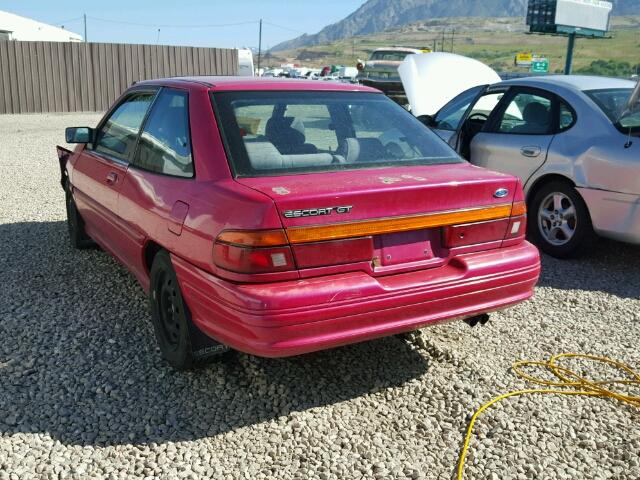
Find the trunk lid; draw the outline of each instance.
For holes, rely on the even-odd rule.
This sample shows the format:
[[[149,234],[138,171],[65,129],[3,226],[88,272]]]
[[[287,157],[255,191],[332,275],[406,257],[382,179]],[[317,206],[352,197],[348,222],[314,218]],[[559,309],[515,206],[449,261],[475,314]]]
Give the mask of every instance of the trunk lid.
[[[309,225],[327,224],[406,216],[507,204],[513,201],[517,181],[515,177],[489,171],[466,163],[429,166],[354,170],[342,172],[315,173],[300,175],[242,178],[237,181],[272,198],[278,209],[285,228]],[[507,195],[499,198],[495,196],[496,191],[503,188],[508,190]],[[326,212],[305,212],[318,209],[333,209]],[[285,215],[286,212],[306,211],[300,214]],[[337,207],[352,207],[338,211]]]
[[[492,172],[465,163],[428,166],[356,170],[284,176],[241,178],[236,181],[271,197],[275,203],[299,264],[308,264],[301,256],[318,255],[318,251],[310,252],[309,244],[366,237],[371,239],[373,265],[380,274],[398,267],[435,266],[442,264],[450,252],[441,245],[442,226],[483,221],[475,212],[488,210],[490,216],[486,220],[508,217],[515,194],[519,187],[517,179],[511,176]],[[346,258],[339,263],[349,263]]]

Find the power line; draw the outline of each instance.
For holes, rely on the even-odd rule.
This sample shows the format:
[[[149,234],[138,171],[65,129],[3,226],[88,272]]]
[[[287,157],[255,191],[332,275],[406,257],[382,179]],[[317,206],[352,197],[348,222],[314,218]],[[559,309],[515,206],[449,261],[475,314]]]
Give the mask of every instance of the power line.
[[[223,24],[195,24],[191,25],[185,24],[177,25],[179,24],[152,24],[140,23],[116,20],[100,18],[99,17],[87,16],[88,19],[94,20],[102,22],[120,24],[134,26],[153,28],[217,28],[228,27],[252,24],[257,24],[258,20]]]
[[[70,23],[84,19],[83,18],[81,15],[80,17],[76,17],[71,19],[60,21],[54,22],[50,22],[50,24],[55,25],[60,25]]]
[[[274,27],[293,32],[295,33],[304,34],[305,32],[287,27],[272,23],[273,22],[263,21],[263,23]]]

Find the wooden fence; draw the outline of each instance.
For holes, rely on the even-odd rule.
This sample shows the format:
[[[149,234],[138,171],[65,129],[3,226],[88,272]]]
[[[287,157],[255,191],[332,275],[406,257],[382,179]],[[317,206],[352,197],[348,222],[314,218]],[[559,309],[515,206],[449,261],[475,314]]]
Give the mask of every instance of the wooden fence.
[[[105,111],[121,93],[135,81],[147,79],[183,75],[236,75],[238,68],[237,50],[227,49],[127,44],[0,41],[0,114],[10,113],[95,111]]]

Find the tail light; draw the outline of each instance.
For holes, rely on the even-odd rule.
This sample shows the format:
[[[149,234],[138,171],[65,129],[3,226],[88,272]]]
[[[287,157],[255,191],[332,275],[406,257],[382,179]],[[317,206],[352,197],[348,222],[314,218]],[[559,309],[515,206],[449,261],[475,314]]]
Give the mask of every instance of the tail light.
[[[497,241],[516,239],[520,238],[523,239],[526,231],[526,204],[522,201],[518,201],[513,203],[509,217],[495,220],[448,226],[443,229],[443,245],[448,248],[453,248]]]
[[[284,230],[267,230],[265,231],[226,231],[221,233],[216,240],[213,250],[213,258],[215,265],[233,272],[246,274],[281,272],[295,269],[292,253],[285,234]]]

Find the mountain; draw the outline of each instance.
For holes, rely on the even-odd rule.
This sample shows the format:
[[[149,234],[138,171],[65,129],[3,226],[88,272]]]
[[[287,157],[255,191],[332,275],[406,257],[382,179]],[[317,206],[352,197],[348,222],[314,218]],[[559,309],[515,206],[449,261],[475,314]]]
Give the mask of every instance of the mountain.
[[[291,40],[280,43],[270,50],[279,51],[306,46],[318,45],[349,37],[380,32],[390,28],[403,26],[415,22],[431,18],[454,17],[508,17],[525,16],[527,0],[368,0],[353,13],[342,20],[326,27],[316,34],[310,35],[306,34]],[[614,0],[614,15],[635,15],[640,14],[640,0]]]

